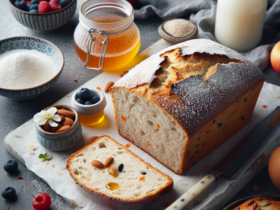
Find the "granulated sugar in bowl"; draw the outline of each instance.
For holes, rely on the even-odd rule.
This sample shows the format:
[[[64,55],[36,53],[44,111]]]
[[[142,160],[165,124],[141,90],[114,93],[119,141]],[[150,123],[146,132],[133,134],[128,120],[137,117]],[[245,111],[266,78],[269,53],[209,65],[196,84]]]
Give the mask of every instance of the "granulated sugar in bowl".
[[[45,54],[35,50],[17,49],[19,50],[14,50],[6,52],[0,55],[0,88],[11,89],[25,89],[35,87],[44,83],[50,80],[54,77],[56,73],[55,69],[55,65],[51,57]]]

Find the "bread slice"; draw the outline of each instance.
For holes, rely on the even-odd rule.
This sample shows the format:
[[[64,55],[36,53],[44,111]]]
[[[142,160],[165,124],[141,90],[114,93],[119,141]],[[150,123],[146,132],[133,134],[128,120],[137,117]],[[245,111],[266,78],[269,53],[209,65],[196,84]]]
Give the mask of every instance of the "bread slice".
[[[90,144],[71,155],[67,162],[67,169],[75,182],[90,193],[87,193],[93,200],[104,205],[106,205],[114,209],[129,210],[133,210],[144,209],[153,202],[157,200],[160,196],[173,189],[173,181],[169,176],[164,174],[138,157],[125,147],[115,141],[115,140],[108,136],[104,135],[99,137]],[[101,169],[92,165],[92,161],[97,160],[104,164],[111,156],[114,160],[110,165]],[[113,166],[118,171],[116,176],[111,175],[113,170]]]
[[[241,55],[234,51],[213,41],[200,39],[196,39],[172,46],[150,57],[132,69],[113,86],[110,90],[115,112],[115,119],[119,134],[152,156],[171,170],[178,174],[182,174],[215,149],[249,122],[264,82],[264,77],[261,71],[256,66]]]

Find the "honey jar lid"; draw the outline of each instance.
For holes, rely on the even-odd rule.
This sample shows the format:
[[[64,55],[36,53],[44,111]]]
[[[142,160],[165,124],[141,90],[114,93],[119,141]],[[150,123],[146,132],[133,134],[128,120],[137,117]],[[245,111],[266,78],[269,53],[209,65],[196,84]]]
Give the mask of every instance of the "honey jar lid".
[[[191,22],[187,20],[183,19],[179,19],[177,18],[175,19],[170,19],[165,21],[159,26],[158,31],[159,34],[163,39],[172,44],[176,44],[185,41],[196,38],[198,33],[197,27]]]

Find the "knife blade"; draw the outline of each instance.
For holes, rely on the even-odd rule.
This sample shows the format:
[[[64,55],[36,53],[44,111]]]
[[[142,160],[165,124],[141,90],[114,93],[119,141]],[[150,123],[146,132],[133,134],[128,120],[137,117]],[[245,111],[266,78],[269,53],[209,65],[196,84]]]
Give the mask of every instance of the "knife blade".
[[[230,179],[234,178],[243,167],[252,157],[269,139],[273,134],[280,126],[280,106],[279,106],[271,113],[253,128],[237,145],[225,158],[216,165],[211,173],[203,178],[167,208],[165,210],[182,210],[186,208],[189,204],[210,187],[219,177],[223,175]]]

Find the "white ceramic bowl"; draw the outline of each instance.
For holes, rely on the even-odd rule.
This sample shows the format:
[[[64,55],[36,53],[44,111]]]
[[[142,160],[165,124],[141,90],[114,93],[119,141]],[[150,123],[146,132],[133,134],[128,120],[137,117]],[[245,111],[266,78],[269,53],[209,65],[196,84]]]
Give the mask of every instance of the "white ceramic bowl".
[[[32,99],[37,96],[40,95],[46,91],[57,81],[59,77],[62,72],[64,65],[64,57],[62,51],[56,46],[52,43],[46,40],[40,38],[34,37],[26,37],[20,36],[22,37],[13,37],[1,40],[0,41],[0,55],[6,52],[19,49],[36,50],[47,55],[51,57],[54,62],[56,68],[55,69],[56,73],[53,78],[38,86],[24,89],[10,89],[0,88],[0,95],[1,95],[10,99],[18,101],[24,101]]]
[[[98,103],[91,105],[85,105],[81,104],[76,101],[77,95],[77,94],[80,89],[76,91],[72,96],[71,104],[73,108],[75,108],[79,114],[84,115],[94,115],[100,113],[105,108],[106,104],[106,99],[102,91],[95,89],[97,90],[90,90],[92,97],[93,95],[97,95],[100,97],[100,101]]]

